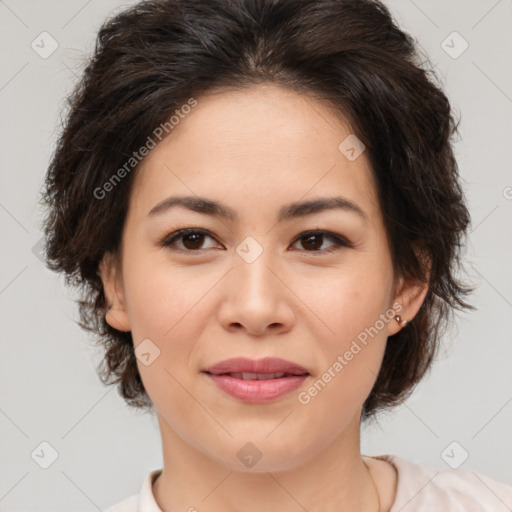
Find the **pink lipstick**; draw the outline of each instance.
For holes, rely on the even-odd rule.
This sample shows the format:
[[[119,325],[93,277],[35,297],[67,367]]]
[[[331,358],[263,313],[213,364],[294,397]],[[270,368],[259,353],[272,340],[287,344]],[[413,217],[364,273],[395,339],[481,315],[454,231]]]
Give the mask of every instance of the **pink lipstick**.
[[[233,397],[246,402],[255,403],[263,403],[275,400],[289,393],[300,386],[305,379],[310,375],[307,369],[295,363],[279,358],[268,357],[257,360],[253,360],[246,358],[235,358],[223,361],[207,368],[204,372],[211,378],[220,389]]]

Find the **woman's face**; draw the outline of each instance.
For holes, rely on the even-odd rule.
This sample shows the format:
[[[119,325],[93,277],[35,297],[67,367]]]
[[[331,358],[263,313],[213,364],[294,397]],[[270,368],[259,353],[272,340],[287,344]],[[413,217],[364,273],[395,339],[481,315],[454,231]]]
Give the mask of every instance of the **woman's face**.
[[[156,408],[164,437],[187,445],[230,468],[250,470],[241,453],[263,454],[254,471],[286,469],[305,461],[336,441],[356,443],[362,404],[370,392],[378,374],[388,336],[400,329],[392,308],[407,318],[411,317],[395,303],[404,297],[394,295],[394,275],[388,242],[369,164],[364,151],[357,157],[360,149],[349,128],[325,103],[270,85],[262,85],[241,91],[204,96],[145,159],[136,174],[123,235],[121,265],[116,274],[102,273],[112,309],[106,318],[113,327],[132,332],[138,367],[145,387]],[[205,369],[234,356],[250,358],[279,357],[306,368],[310,375],[302,378],[299,387],[267,402],[246,401],[222,391]],[[170,197],[187,197],[217,202],[233,216],[196,212],[181,206],[153,208]],[[292,208],[291,204],[340,198],[337,208]],[[165,246],[171,234],[186,227],[207,232],[184,235]],[[310,236],[307,231],[322,230],[332,234]]]

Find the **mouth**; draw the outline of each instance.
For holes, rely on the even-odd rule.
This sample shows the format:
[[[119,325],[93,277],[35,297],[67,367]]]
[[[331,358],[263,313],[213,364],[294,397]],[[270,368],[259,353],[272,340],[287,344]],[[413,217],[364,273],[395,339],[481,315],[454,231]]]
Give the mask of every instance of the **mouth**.
[[[246,380],[262,380],[309,374],[309,371],[304,367],[296,363],[275,357],[267,357],[256,360],[244,357],[236,357],[219,362],[203,370],[205,372],[214,375],[218,375],[227,374],[235,378]]]
[[[221,376],[228,376],[236,379],[243,380],[266,380],[286,378],[300,376],[306,376],[310,374],[308,372],[294,373],[281,372],[265,373],[243,372],[233,372],[217,373],[213,373],[206,371],[206,373],[210,375]]]
[[[216,364],[202,371],[220,390],[231,397],[243,402],[256,403],[266,403],[288,395],[302,385],[305,380],[310,376],[310,372],[298,364],[278,358],[266,358],[258,360],[253,360],[245,358],[233,358]]]

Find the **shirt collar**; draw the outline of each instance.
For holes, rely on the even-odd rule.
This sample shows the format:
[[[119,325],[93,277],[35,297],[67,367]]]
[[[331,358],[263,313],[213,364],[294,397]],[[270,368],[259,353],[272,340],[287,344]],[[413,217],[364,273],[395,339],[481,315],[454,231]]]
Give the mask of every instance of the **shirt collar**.
[[[159,476],[163,469],[157,469],[152,471],[146,476],[139,494],[138,503],[138,508],[139,512],[163,512],[161,508],[158,505],[153,494],[152,486],[155,479]]]
[[[138,512],[163,512],[156,502],[153,492],[152,486],[157,477],[162,473],[163,469],[156,469],[147,474],[140,491],[138,498]],[[392,463],[398,471],[397,462],[402,460],[395,456],[387,455],[379,455],[372,458],[384,459]],[[399,478],[397,489],[397,497],[401,495],[402,482]],[[394,504],[390,512],[394,512],[395,508]]]

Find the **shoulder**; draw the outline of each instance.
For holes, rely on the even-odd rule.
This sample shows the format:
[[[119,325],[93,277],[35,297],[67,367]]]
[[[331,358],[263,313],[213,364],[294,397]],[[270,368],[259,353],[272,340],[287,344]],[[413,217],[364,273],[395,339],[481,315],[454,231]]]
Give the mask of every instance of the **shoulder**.
[[[138,495],[133,495],[120,502],[106,509],[105,512],[138,512]]]
[[[512,486],[495,480],[479,472],[467,467],[462,467],[455,469],[435,467],[410,461],[394,455],[381,455],[376,458],[386,460],[394,465],[397,472],[396,494],[394,502],[389,512],[416,512],[431,511],[435,506],[439,509],[470,512],[493,510],[497,512],[501,510],[506,511],[512,509]]]
[[[159,476],[163,469],[157,469],[148,473],[145,477],[139,492],[106,509],[105,512],[162,512],[155,499],[152,490],[152,486],[155,479]]]

